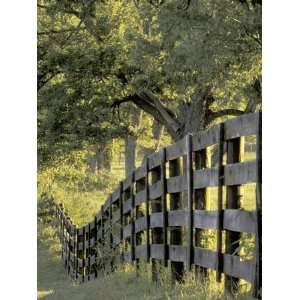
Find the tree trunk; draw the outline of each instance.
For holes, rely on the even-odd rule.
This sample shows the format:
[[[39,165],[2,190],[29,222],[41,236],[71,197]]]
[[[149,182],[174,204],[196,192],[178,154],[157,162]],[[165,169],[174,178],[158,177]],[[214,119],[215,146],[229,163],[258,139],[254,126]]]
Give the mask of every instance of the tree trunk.
[[[125,140],[125,173],[126,177],[130,175],[135,168],[135,162],[136,148],[137,138],[134,136],[128,135],[126,139]]]

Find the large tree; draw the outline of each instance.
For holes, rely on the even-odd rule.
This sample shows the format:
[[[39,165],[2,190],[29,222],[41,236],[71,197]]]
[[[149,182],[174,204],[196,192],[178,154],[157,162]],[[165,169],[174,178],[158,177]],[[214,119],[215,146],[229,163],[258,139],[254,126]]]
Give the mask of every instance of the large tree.
[[[65,145],[76,145],[86,141],[93,143],[104,143],[113,137],[127,135],[132,120],[130,106],[122,104],[129,101],[153,117],[158,123],[162,125],[175,141],[187,133],[203,129],[220,117],[254,111],[261,103],[261,3],[257,1],[221,1],[213,0],[191,1],[170,0],[162,1],[106,0],[38,0],[38,100],[39,136],[40,144],[43,149],[51,145],[61,148]]]

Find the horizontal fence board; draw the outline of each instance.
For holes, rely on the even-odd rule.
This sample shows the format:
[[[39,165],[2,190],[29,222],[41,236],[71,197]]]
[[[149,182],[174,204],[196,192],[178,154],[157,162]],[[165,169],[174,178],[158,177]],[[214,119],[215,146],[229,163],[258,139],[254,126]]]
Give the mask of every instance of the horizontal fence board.
[[[100,211],[99,211],[96,216],[97,223],[98,222],[101,220],[102,216],[102,212]]]
[[[188,212],[183,210],[175,210],[173,211],[169,211],[168,214],[168,225],[171,226],[186,226],[188,223]]]
[[[227,121],[225,123],[225,139],[227,140],[232,139],[243,136],[253,135],[257,133],[258,127],[259,122],[258,124],[259,113],[257,112],[258,113],[246,114],[241,116]]]
[[[255,264],[251,261],[241,261],[239,257],[239,256],[234,255],[224,254],[224,263],[223,272],[231,276],[244,279],[250,282],[253,280],[254,268]]]
[[[109,211],[108,211],[110,203],[106,201],[103,205],[103,217],[104,219],[108,217],[109,213]]]
[[[163,182],[159,181],[155,183],[149,187],[149,196],[150,200],[153,200],[158,198],[161,197],[163,189],[162,188],[162,183]]]
[[[158,259],[163,259],[164,257],[164,245],[162,244],[151,244],[150,247],[151,258]]]
[[[84,261],[84,259],[77,258],[78,262],[78,267],[84,267],[85,266]]]
[[[99,241],[102,237],[102,228],[100,228],[97,232],[97,240]]]
[[[159,152],[155,152],[148,157],[149,170],[154,169],[152,168],[158,167],[161,163],[161,157]]]
[[[121,216],[121,213],[120,209],[115,210],[112,214],[112,222],[114,223],[120,220]]]
[[[132,183],[132,175],[130,175],[125,179],[123,181],[123,191],[127,190],[131,185]]]
[[[145,163],[139,167],[135,170],[135,181],[141,180],[140,179],[145,177],[147,173],[146,165]]]
[[[141,217],[135,220],[135,232],[137,233],[141,231],[146,230],[147,226],[147,216],[143,216],[145,217]]]
[[[138,205],[146,201],[147,193],[146,189],[143,190],[138,192],[135,196],[135,205]]]
[[[90,258],[90,264],[92,265],[96,263],[96,256],[95,255],[91,255]]]
[[[150,216],[150,228],[164,227],[163,226],[163,212],[158,212],[156,213],[152,213]]]
[[[254,182],[258,181],[257,180],[257,164],[256,160],[253,160],[253,161],[231,164],[225,166],[224,171],[225,184],[226,186],[237,185]]]
[[[166,147],[166,161],[173,160],[184,155],[185,153],[185,140],[184,138],[173,144],[171,145]]]
[[[93,236],[90,240],[90,247],[93,247],[95,244],[95,240]]]
[[[255,211],[248,211],[237,209],[227,209],[225,210],[224,211],[224,215],[223,228],[229,230],[239,232],[255,233],[256,231],[256,226],[257,220]]]
[[[111,199],[112,203],[114,203],[120,200],[120,188],[118,188],[112,193],[112,197]]]
[[[132,224],[129,224],[123,228],[123,238],[127,238],[127,237],[131,236]]]
[[[169,255],[170,261],[179,262],[187,262],[187,253],[188,249],[186,246],[176,245],[170,245],[169,248]]]
[[[147,245],[139,245],[135,247],[135,257],[137,258],[141,258],[146,259],[147,257]]]
[[[171,177],[167,179],[167,193],[175,193],[182,192],[187,189],[186,182],[186,177],[184,176],[174,176],[176,177]]]
[[[132,202],[131,197],[123,203],[123,215],[126,214],[131,210],[132,206]]]
[[[79,242],[78,245],[78,250],[83,250],[83,242]]]
[[[220,127],[220,125],[217,125],[203,132],[201,132],[197,133],[192,136],[192,151],[196,151],[204,149],[209,146],[219,143]]]
[[[198,189],[208,187],[214,186],[218,186],[218,174],[219,170],[216,166],[215,168],[208,168],[199,170],[195,170],[193,176],[193,183],[194,189]]]
[[[198,247],[194,247],[194,264],[205,268],[209,268],[215,270],[217,269],[218,255],[218,253],[212,250],[202,248]]]
[[[195,228],[206,229],[217,229],[218,221],[218,212],[216,211],[198,210],[194,210],[194,226]]]

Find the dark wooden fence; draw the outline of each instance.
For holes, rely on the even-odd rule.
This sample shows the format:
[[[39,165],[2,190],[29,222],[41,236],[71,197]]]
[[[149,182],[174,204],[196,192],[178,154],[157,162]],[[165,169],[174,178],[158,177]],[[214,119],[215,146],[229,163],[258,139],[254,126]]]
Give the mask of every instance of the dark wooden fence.
[[[171,266],[172,281],[181,280],[184,271],[194,268],[199,276],[207,276],[208,270],[215,270],[216,280],[220,282],[224,276],[225,291],[232,294],[237,288],[239,280],[243,279],[251,283],[254,296],[261,298],[261,159],[261,111],[232,119],[202,132],[187,136],[176,143],[150,155],[143,164],[128,177],[120,183],[118,187],[109,197],[98,213],[90,223],[80,228],[76,227],[66,213],[62,205],[57,205],[56,213],[60,222],[62,253],[65,267],[72,278],[84,282],[98,276],[103,272],[109,272],[123,262],[133,262],[139,270],[140,259],[152,263],[152,276],[154,281],[158,279],[160,266]],[[245,260],[237,252],[243,233],[251,233],[255,238],[255,247],[253,259]],[[253,210],[244,209],[241,199],[241,185],[255,182],[255,194],[252,205]],[[256,142],[254,160],[241,161],[244,144],[242,140],[247,136],[254,136]],[[214,250],[206,248],[201,239],[208,228],[215,233],[215,245]],[[216,187],[215,210],[208,209],[206,204],[208,187]],[[212,167],[207,161],[207,149],[213,145],[217,151],[217,162]],[[109,259],[99,264],[99,258],[109,248],[113,254]]]

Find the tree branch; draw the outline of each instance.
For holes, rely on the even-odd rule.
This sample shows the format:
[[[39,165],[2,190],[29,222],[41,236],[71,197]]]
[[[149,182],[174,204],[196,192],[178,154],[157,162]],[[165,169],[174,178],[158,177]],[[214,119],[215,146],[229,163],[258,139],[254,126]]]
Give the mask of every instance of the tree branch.
[[[229,115],[235,116],[239,116],[245,113],[244,111],[236,109],[222,109],[224,110],[216,111],[217,112],[209,110],[208,109],[207,116],[207,121],[208,125],[210,123],[217,118]]]
[[[138,107],[151,115],[155,120],[164,125],[169,133],[173,139],[177,139],[180,132],[181,126],[177,119],[176,120],[175,114],[165,107],[157,97],[149,91],[142,91],[144,92],[134,94],[114,101],[114,103],[110,106],[113,108],[119,107],[123,103],[128,102],[132,102]]]

